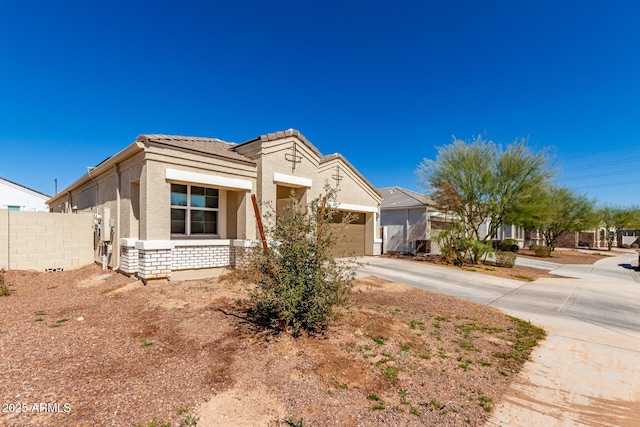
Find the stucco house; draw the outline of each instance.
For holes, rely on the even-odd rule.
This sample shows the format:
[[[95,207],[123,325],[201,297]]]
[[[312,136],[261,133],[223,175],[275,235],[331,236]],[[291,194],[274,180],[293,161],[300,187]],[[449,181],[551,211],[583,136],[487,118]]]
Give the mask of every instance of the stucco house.
[[[14,182],[4,178],[0,177],[0,209],[6,209],[12,211],[48,212],[49,208],[46,201],[51,197],[40,192]]]
[[[526,247],[543,242],[541,235],[535,231],[526,231],[524,227],[512,224],[503,224],[495,231],[495,235],[490,239],[496,242],[499,242],[506,239],[510,239],[515,240],[520,248]],[[480,236],[485,237],[491,229],[491,225],[490,221],[484,222],[486,223],[481,224],[478,231]]]
[[[455,215],[446,213],[437,206],[434,201],[424,195],[399,187],[380,188],[379,190],[383,196],[381,207],[381,225],[383,229],[383,244],[384,252],[416,253],[422,252],[438,254],[440,250],[436,241],[439,233],[444,230],[454,221]],[[523,227],[510,224],[504,224],[496,230],[496,234],[491,240],[500,241],[507,239],[515,239],[520,247],[524,247],[534,244],[542,244],[544,241],[537,231],[526,232]],[[490,224],[488,221],[480,225],[479,230],[480,236],[486,236],[490,229]]]
[[[222,267],[235,265],[237,252],[253,244],[259,238],[250,194],[255,194],[260,202],[269,202],[279,210],[290,202],[291,190],[305,203],[323,193],[325,182],[339,189],[337,210],[357,213],[358,220],[349,226],[350,240],[340,243],[338,250],[355,255],[374,255],[380,246],[379,225],[379,208],[381,197],[374,187],[340,154],[324,155],[297,130],[290,129],[264,135],[240,144],[209,138],[162,135],[158,134],[142,135],[124,149],[98,165],[47,202],[54,212],[92,211],[96,214],[96,260],[111,268],[136,275],[145,280],[170,278],[174,272],[197,269],[214,271]]]
[[[452,222],[452,216],[442,212],[431,199],[419,193],[399,187],[380,188],[379,190],[383,197],[381,205],[381,226],[383,230],[383,244],[384,252],[417,253],[417,252],[440,253],[436,240],[438,234]]]

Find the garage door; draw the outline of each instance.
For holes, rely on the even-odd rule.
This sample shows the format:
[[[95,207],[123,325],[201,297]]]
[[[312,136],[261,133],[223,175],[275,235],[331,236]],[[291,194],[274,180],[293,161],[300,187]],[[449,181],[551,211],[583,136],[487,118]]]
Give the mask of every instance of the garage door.
[[[335,257],[364,256],[365,252],[365,227],[366,213],[351,213],[357,219],[346,225],[346,229],[338,233],[339,238],[332,252]],[[333,222],[337,224],[341,223],[344,216],[349,212],[338,211],[333,217]]]

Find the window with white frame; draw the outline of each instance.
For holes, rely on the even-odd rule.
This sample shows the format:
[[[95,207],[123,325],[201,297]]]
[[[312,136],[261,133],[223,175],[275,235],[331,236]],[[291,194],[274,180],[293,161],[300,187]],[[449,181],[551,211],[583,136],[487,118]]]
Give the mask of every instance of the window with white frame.
[[[219,189],[202,187],[184,184],[171,184],[171,235],[218,235]]]

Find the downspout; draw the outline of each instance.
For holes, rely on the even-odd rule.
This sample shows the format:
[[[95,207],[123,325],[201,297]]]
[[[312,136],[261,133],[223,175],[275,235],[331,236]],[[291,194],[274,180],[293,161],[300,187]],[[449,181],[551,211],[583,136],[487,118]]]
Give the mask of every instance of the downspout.
[[[97,237],[100,243],[100,251],[101,265],[103,270],[105,270],[107,266],[107,244],[100,239],[100,231],[96,229]],[[98,214],[99,198],[99,188],[98,184],[91,175],[91,171],[96,167],[87,167],[87,174],[91,180],[94,184],[96,189],[95,194],[95,213]],[[102,222],[101,227],[105,227],[104,220],[105,219],[101,219]]]
[[[96,212],[94,213],[98,213],[99,197],[99,188],[98,184],[94,179],[91,174],[91,171],[96,168],[94,167],[87,167],[87,173],[91,180],[94,184],[96,188],[95,206]]]
[[[115,240],[112,244],[114,249],[113,253],[114,255],[114,271],[118,271],[121,267],[120,246],[120,231],[121,209],[121,177],[119,165],[115,163],[114,167],[114,171],[116,175],[116,207]]]
[[[11,232],[10,221],[11,223],[10,216],[10,212],[7,208],[7,241],[8,245],[7,250],[7,270],[11,270],[11,266],[10,262],[11,258]]]

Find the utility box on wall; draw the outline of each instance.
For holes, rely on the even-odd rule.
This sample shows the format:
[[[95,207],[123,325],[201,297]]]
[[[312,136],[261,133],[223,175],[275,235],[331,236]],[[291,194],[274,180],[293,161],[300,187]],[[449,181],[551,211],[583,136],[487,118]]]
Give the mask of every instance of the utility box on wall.
[[[110,224],[111,220],[110,213],[110,208],[106,207],[98,208],[98,213],[100,217],[100,240],[102,241],[109,242],[111,239],[111,229]]]

